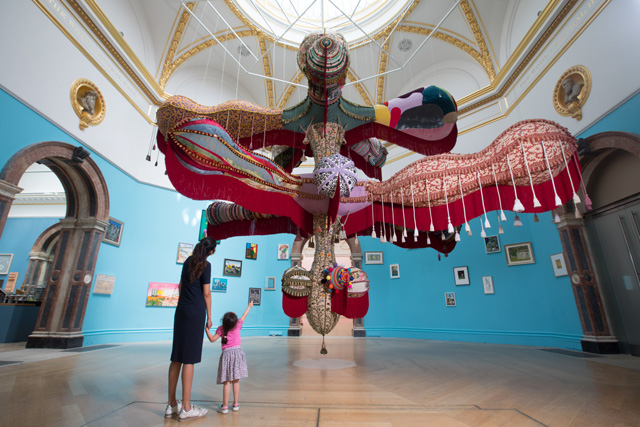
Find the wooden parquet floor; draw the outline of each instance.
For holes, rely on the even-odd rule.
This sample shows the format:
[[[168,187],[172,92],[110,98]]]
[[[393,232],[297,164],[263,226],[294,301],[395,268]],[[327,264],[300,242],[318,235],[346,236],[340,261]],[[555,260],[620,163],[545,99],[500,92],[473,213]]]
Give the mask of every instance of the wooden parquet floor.
[[[46,359],[46,353],[37,353],[37,357],[25,357],[30,350],[0,351],[0,362],[24,358],[23,363],[0,365],[0,426],[135,426],[329,426],[444,426],[640,426],[640,358],[624,355],[603,356],[586,358],[546,351],[532,347],[385,338],[327,337],[328,355],[320,356],[321,337],[256,337],[242,339],[249,364],[249,378],[241,381],[240,411],[223,415],[214,412],[222,396],[222,387],[215,384],[220,345],[205,342],[202,364],[196,365],[192,401],[210,410],[206,417],[182,423],[164,417],[170,342],[124,344],[90,351],[56,353],[54,358]],[[355,366],[331,370],[344,365],[341,361],[355,362]]]

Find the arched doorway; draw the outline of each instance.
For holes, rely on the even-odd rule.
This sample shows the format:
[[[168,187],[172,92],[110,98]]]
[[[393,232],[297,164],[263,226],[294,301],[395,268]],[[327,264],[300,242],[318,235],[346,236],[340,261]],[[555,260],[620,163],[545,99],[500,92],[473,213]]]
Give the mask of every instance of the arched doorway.
[[[67,202],[66,215],[56,226],[57,242],[51,262],[42,304],[35,329],[27,341],[27,347],[68,348],[83,346],[82,326],[95,266],[103,234],[108,223],[109,197],[106,183],[102,174],[86,149],[65,143],[52,141],[33,144],[18,151],[5,165],[0,173],[0,235],[3,230],[15,195],[23,190],[17,186],[27,167],[36,162],[45,165],[58,177],[65,191]],[[52,232],[51,228],[44,232]]]
[[[604,132],[587,138],[582,156],[583,174],[586,187],[593,204],[593,209],[585,214],[585,227],[600,281],[600,288],[611,328],[620,345],[622,352],[640,356],[640,136],[622,132]]]
[[[351,238],[336,244],[342,246],[344,250],[336,250],[336,262],[341,265],[360,268],[362,267],[362,253],[359,241],[355,238]],[[309,259],[309,264],[305,267],[309,269],[313,259],[313,250],[307,250],[305,255],[305,248],[308,248],[308,240],[297,236],[293,243],[291,251],[291,266],[302,266],[306,255]],[[341,323],[343,329],[350,328],[350,335],[357,337],[362,337],[366,336],[364,325],[364,321],[362,318],[354,319],[346,319],[341,316],[339,323],[339,327]],[[289,336],[300,336],[302,332],[302,326],[300,317],[294,319],[290,319]],[[347,322],[352,324],[347,326]],[[347,263],[346,257],[349,258]]]

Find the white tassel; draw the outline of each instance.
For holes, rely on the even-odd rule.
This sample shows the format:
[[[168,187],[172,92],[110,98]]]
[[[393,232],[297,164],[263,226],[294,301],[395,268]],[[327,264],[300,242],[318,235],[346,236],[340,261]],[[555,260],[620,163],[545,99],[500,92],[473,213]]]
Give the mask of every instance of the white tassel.
[[[405,237],[403,233],[401,236],[401,242],[404,243],[405,243]]]
[[[386,233],[386,226],[384,212],[384,196],[385,195],[381,194],[381,201],[382,217],[382,222],[381,226],[382,226],[381,232],[381,236],[380,240],[382,244],[387,242]]]
[[[489,228],[491,227],[490,223],[487,216],[484,200],[482,188],[482,185],[479,173],[479,171],[477,171],[477,177],[481,194],[481,197],[484,214],[485,216],[484,227]],[[483,231],[484,233],[484,228]]]
[[[401,191],[402,211],[403,219],[403,223],[402,242],[405,242],[405,237],[407,237],[406,225],[405,210],[403,194],[402,188],[399,190]]]
[[[559,214],[556,211],[554,218],[554,223],[559,224],[561,221]]]
[[[455,234],[455,241],[458,242],[461,240],[460,235],[458,231],[456,231]]]
[[[521,227],[523,225],[520,219],[516,213],[514,220],[514,227]]]
[[[502,226],[500,225],[502,224],[499,224],[499,228],[498,230],[499,234],[503,234],[504,232],[504,230]]]
[[[427,235],[427,245],[431,245],[431,241],[428,233]]]
[[[356,232],[355,237],[355,242],[357,246],[359,244],[359,240]]]
[[[415,209],[414,195],[412,183],[411,181],[410,185],[411,185],[412,205],[413,210],[414,228],[414,242],[417,242],[418,232],[416,220]]]
[[[451,223],[449,207],[448,200],[447,189],[446,184],[445,177],[444,174],[442,178],[443,182],[443,186],[445,195],[445,201],[447,209],[448,223],[448,232],[453,234],[454,230],[452,223]]]
[[[482,238],[485,238],[486,236],[486,232],[484,228],[482,228],[481,235]]]
[[[574,204],[578,204],[582,203],[580,198],[576,192],[574,190],[573,200]]]
[[[429,231],[433,232],[434,230],[433,220],[431,206],[430,199],[430,195],[429,184],[427,179],[425,179],[426,187],[427,187],[428,197],[429,212],[430,218],[430,226]]]
[[[506,218],[506,214],[505,216],[504,211],[501,210],[500,216],[500,220],[502,221],[506,221],[507,220]]]
[[[461,197],[463,208],[463,213],[465,224],[465,230],[471,237],[471,230],[467,220],[466,213],[466,209],[464,200],[464,196],[461,184],[461,179],[460,174],[458,175],[459,181],[459,185]]]
[[[508,154],[506,156],[511,177],[514,190],[515,198],[514,205],[512,210],[515,212],[523,212],[524,208],[521,202],[518,198],[517,193],[515,182],[512,171]]]
[[[523,146],[522,141],[520,141],[521,148],[523,153],[525,164],[529,178],[533,196],[533,204],[534,208],[539,207],[541,207],[541,204],[537,198],[535,192],[530,171],[528,164],[526,153],[526,152]]]
[[[582,214],[580,212],[577,208],[576,206],[575,213],[575,217],[576,219],[580,219],[583,218]]]
[[[555,184],[554,179],[548,160],[546,153],[546,149],[543,141],[541,141],[541,142],[543,149],[543,153],[551,179],[552,185],[554,191],[555,197],[555,202],[556,206],[561,206],[562,204],[560,197],[558,196]],[[560,146],[562,147],[562,145],[560,142]],[[565,164],[566,166],[566,161]],[[573,189],[573,184],[572,187]]]
[[[577,204],[581,203],[580,197],[577,194],[574,188],[573,182],[571,176],[571,174],[569,170],[568,165],[564,151],[562,143],[562,141],[559,142],[560,145],[564,161],[566,170],[567,170],[567,174],[569,178],[572,190],[573,190],[573,201],[576,205]]]
[[[378,238],[377,237],[375,229],[374,209],[374,205],[373,194],[371,194],[371,198],[372,216],[372,232],[371,237],[374,239]]]
[[[391,192],[391,201],[392,219],[393,235],[391,239],[393,243],[394,242],[397,242],[396,230],[395,223],[394,202],[393,204],[393,192]]]
[[[502,205],[501,200],[500,192],[498,187],[497,178],[495,171],[494,165],[492,163],[492,171],[496,188],[496,192],[498,196],[499,201],[499,205],[501,213],[499,219],[502,221],[506,221],[506,217],[504,213]]]
[[[443,231],[441,231],[441,240],[444,241],[445,241],[445,236]]]

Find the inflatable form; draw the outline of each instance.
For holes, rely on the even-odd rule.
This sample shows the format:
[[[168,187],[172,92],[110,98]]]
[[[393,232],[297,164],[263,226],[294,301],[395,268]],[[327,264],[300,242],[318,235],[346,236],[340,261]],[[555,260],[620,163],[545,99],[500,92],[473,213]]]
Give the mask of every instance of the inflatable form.
[[[299,104],[286,110],[266,109],[244,101],[232,101],[208,108],[178,95],[168,99],[157,112],[159,148],[165,155],[168,176],[178,192],[197,200],[220,200],[208,207],[208,234],[218,239],[242,235],[289,233],[315,240],[315,255],[309,289],[294,291],[283,298],[284,311],[300,315],[305,303],[308,322],[320,334],[330,333],[341,314],[358,317],[368,308],[368,292],[334,293],[332,298],[325,298],[324,271],[335,264],[333,242],[340,236],[348,238],[365,233],[406,248],[431,247],[444,254],[452,251],[463,227],[471,234],[468,221],[482,215],[482,233],[492,225],[487,213],[496,209],[504,220],[504,210],[538,213],[554,209],[570,200],[579,201],[576,191],[581,181],[576,142],[567,130],[547,120],[529,120],[514,124],[481,152],[468,155],[448,154],[457,139],[457,105],[449,93],[435,86],[419,89],[374,107],[356,105],[340,96],[350,58],[343,37],[333,34],[311,34],[301,43],[297,62],[309,81],[308,96]],[[368,176],[379,179],[386,154],[382,139],[426,156],[384,181],[358,181],[354,174],[356,167]],[[314,157],[316,168],[313,175],[297,175],[290,173],[303,157]],[[274,160],[258,154],[257,150],[268,146],[278,153]],[[359,283],[367,283],[366,275],[354,271]],[[300,284],[299,274],[284,279]]]

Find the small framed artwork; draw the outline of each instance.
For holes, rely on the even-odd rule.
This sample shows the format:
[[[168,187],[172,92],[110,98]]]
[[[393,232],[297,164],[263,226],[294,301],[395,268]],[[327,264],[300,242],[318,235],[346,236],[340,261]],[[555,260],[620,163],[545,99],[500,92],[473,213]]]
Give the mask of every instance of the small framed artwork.
[[[254,306],[259,306],[261,301],[261,288],[249,288],[249,302],[253,300]]]
[[[111,217],[109,217],[108,225],[107,226],[102,241],[116,246],[120,246],[121,241],[123,232],[124,222],[115,219]]]
[[[391,265],[390,266],[390,277],[391,279],[395,279],[400,277],[399,264],[393,264]]]
[[[201,220],[199,229],[198,240],[199,241],[206,237],[207,237],[207,231],[208,223],[206,215],[206,211],[204,208],[201,213]]]
[[[568,275],[568,273],[565,262],[563,253],[557,253],[559,254],[554,254],[550,256],[551,261],[555,277],[558,277]]]
[[[445,300],[446,306],[456,306],[456,300],[455,293],[453,292],[449,292],[445,293]]]
[[[288,260],[289,258],[289,245],[287,244],[278,244],[278,254],[277,259],[280,260]]]
[[[116,277],[114,276],[101,274],[97,274],[94,288],[93,293],[96,294],[101,294],[112,295]]]
[[[526,242],[522,243],[506,245],[504,247],[508,266],[527,264],[531,264],[535,263],[532,247],[530,242]]]
[[[241,277],[242,267],[242,261],[229,259],[224,259],[223,275],[228,276]]]
[[[257,256],[258,244],[248,243],[246,245],[246,253],[245,257],[246,259],[250,259],[257,260]]]
[[[223,278],[213,278],[212,280],[212,284],[211,291],[214,292],[221,292],[225,293],[227,292],[227,288],[228,280]]]
[[[364,261],[365,264],[384,264],[383,252],[379,251],[381,252],[365,252],[365,256]]]
[[[483,276],[482,279],[483,287],[485,295],[486,294],[494,294],[494,292],[493,281],[492,276]]]
[[[0,254],[0,274],[4,275],[8,274],[12,260],[13,256],[13,254]]]
[[[179,296],[179,284],[175,283],[168,283],[150,282],[149,284],[146,302],[146,307],[177,307]]]
[[[498,236],[497,235],[495,236],[488,236],[484,238],[485,248],[487,254],[495,253],[499,253],[501,250]]]
[[[192,253],[194,246],[193,244],[189,243],[179,243],[178,248],[177,260],[177,264],[183,264],[186,260]]]
[[[276,278],[274,277],[266,277],[265,280],[265,290],[273,290],[273,292],[276,288]]]
[[[469,285],[470,283],[469,275],[467,266],[463,266],[461,267],[454,267],[453,272],[454,270],[455,285]]]

